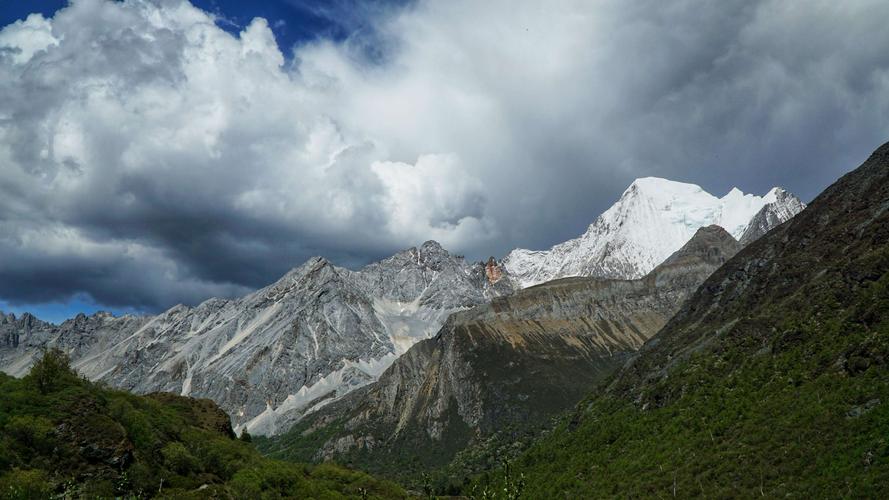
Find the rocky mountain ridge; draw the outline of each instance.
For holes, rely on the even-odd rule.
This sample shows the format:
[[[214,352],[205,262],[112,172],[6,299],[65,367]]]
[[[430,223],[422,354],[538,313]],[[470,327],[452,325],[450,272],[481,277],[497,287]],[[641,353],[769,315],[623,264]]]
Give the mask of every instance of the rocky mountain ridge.
[[[800,200],[790,193],[780,188],[776,188],[771,191],[775,198],[775,201],[767,204],[761,208],[751,220],[744,232],[739,239],[740,243],[745,246],[760,238],[773,228],[790,219],[803,210],[806,206]]]
[[[433,241],[355,271],[340,268],[321,258],[314,258],[291,271],[275,283],[237,300],[211,299],[195,307],[177,306],[155,317],[115,317],[105,314],[80,316],[57,327],[30,316],[0,318],[0,364],[6,372],[17,376],[25,372],[43,347],[59,347],[71,355],[74,367],[86,377],[139,393],[166,392],[213,399],[231,414],[236,427],[258,434],[270,434],[286,428],[304,412],[374,380],[397,357],[417,341],[433,335],[451,312],[486,302],[493,297],[512,291],[505,282],[491,284],[482,267],[450,254]]]
[[[75,367],[87,377],[139,393],[162,391],[214,399],[232,416],[235,427],[259,434],[273,434],[285,430],[303,415],[377,379],[384,369],[416,342],[434,336],[450,314],[508,294],[529,283],[528,273],[517,269],[517,250],[501,263],[492,257],[486,262],[470,263],[430,241],[358,270],[339,268],[320,256],[309,260],[267,287],[239,299],[210,299],[194,307],[178,306],[152,317],[125,316],[117,318],[106,313],[82,315],[55,326],[31,316],[0,316],[0,369],[14,375],[23,375],[43,347],[60,347],[71,355]],[[626,262],[639,262],[644,253],[646,266],[660,263],[664,249],[674,244],[677,249],[691,238],[695,225],[714,218],[715,209],[700,201],[710,196],[695,186],[641,178],[626,192],[619,202],[590,226],[603,228],[601,242],[573,240],[556,247],[571,250],[562,257],[569,263],[602,261],[600,251]],[[786,219],[803,206],[793,196],[775,189],[765,199],[730,193],[731,207],[747,207],[733,217],[719,216],[739,233],[747,213],[766,200],[756,217],[757,234]],[[694,206],[695,220],[665,240],[662,233],[623,239],[622,246],[615,246],[615,237],[625,233],[629,225],[644,222],[632,235],[651,230],[651,214],[659,214],[666,200],[673,205]],[[639,273],[640,265],[583,266],[562,267],[560,273],[629,278]],[[591,257],[578,260],[579,252],[590,252]],[[663,186],[673,189],[664,199]],[[537,279],[549,272],[547,263]],[[551,261],[561,250],[546,257]]]
[[[710,273],[741,249],[741,245],[721,227],[711,226],[699,229],[690,242],[645,277],[637,280],[615,280],[591,278],[567,278],[528,288],[511,295],[495,298],[488,304],[452,314],[435,337],[418,343],[383,373],[379,380],[308,416],[288,433],[265,444],[265,450],[273,455],[297,460],[328,459],[360,464],[369,470],[390,475],[417,460],[430,468],[444,466],[459,451],[502,430],[531,428],[576,403],[596,382],[609,374],[664,325],[686,299]]]

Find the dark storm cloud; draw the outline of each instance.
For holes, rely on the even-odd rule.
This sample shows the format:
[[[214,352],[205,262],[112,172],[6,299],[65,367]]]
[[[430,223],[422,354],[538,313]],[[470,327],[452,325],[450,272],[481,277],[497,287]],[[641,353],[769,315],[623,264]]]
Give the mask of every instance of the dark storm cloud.
[[[779,184],[809,199],[889,137],[889,32],[880,25],[889,15],[886,2],[681,1],[531,2],[420,2],[375,12],[352,36],[304,43],[286,60],[265,20],[254,20],[236,37],[219,28],[213,17],[180,0],[130,1],[80,0],[48,20],[38,15],[2,29],[0,40],[0,299],[13,303],[57,301],[85,292],[102,304],[157,310],[179,302],[194,303],[213,295],[232,296],[272,281],[313,254],[353,266],[429,239],[476,258],[502,254],[516,246],[540,248],[579,234],[635,177],[653,175],[697,183],[720,196],[733,186],[760,194]]]

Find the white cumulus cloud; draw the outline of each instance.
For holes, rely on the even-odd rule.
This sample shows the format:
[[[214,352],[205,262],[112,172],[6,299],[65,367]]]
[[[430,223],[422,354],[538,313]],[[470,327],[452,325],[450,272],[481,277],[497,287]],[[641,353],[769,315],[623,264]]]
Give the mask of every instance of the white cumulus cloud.
[[[236,36],[218,27],[214,17],[183,0],[76,0],[49,19],[37,14],[0,29],[0,299],[15,303],[62,299],[85,292],[101,303],[154,309],[219,295],[234,295],[268,282],[315,253],[353,265],[432,238],[469,256],[501,255],[513,246],[540,247],[577,234],[637,176],[655,175],[696,182],[719,194],[733,185],[760,192],[779,184],[810,197],[886,139],[889,121],[889,32],[882,27],[889,5],[878,1],[827,2],[657,0],[543,1],[421,1],[372,17],[372,29],[338,42],[322,39],[281,51],[267,21],[257,17]]]

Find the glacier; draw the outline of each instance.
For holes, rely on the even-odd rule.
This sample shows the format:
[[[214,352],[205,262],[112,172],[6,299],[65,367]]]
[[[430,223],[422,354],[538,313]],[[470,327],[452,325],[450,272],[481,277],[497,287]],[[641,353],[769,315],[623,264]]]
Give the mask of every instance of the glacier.
[[[781,188],[773,188],[763,196],[745,194],[735,187],[720,199],[697,185],[653,177],[636,179],[623,193],[618,201],[596,219],[581,237],[558,244],[547,250],[514,249],[503,260],[503,267],[520,288],[524,288],[562,277],[585,276],[621,279],[635,279],[645,275],[688,242],[699,228],[714,225],[722,226],[735,238],[740,240],[756,215],[766,207],[771,207],[769,214],[773,216],[763,223],[773,226],[786,221],[806,206],[794,196]]]

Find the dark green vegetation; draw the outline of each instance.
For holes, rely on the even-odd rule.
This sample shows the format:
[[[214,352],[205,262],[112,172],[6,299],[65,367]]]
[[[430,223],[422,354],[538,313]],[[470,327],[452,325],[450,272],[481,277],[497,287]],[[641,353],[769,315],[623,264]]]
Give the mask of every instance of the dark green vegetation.
[[[565,418],[555,431],[538,442],[515,463],[515,470],[524,474],[526,498],[628,497],[846,497],[886,498],[889,493],[889,211],[889,143],[876,151],[862,167],[847,175],[823,193],[804,212],[751,245],[712,275],[658,335],[643,348],[637,359]],[[491,487],[499,482],[482,477],[478,485]]]
[[[210,400],[198,400],[166,394],[139,396],[98,386],[80,378],[69,368],[66,357],[58,351],[48,351],[24,379],[16,379],[0,373],[0,498],[45,498],[61,494],[68,498],[109,498],[118,496],[183,498],[402,498],[406,494],[394,484],[375,480],[364,474],[332,465],[309,466],[275,461],[262,457],[246,439],[237,439],[232,432],[228,416]]]

